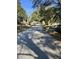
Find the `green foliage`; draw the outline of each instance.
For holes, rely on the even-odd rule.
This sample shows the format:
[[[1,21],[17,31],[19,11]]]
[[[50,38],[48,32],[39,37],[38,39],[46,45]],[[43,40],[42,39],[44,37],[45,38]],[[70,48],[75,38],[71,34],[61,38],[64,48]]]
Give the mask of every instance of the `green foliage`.
[[[18,21],[23,20],[27,20],[27,14],[26,16],[25,12],[21,6],[20,3],[17,3],[17,14],[18,20],[17,18]]]
[[[34,21],[39,21],[39,15],[38,11],[34,11],[32,14],[32,16],[31,20]]]
[[[54,28],[53,25],[53,23],[59,23],[60,24],[61,22],[61,5],[60,0],[57,0],[57,2],[54,0],[33,0],[33,4],[34,8],[38,8],[37,9],[32,15],[32,19],[36,20],[40,22],[41,22],[42,25],[44,25],[45,31],[49,31],[50,27],[51,29]],[[55,31],[60,32],[61,31],[61,27],[55,29],[57,30]],[[57,6],[52,6],[55,4]],[[44,23],[43,24],[43,22],[44,22]],[[57,26],[58,26],[58,25],[57,24]],[[60,26],[61,26],[62,25],[60,25]]]
[[[26,14],[25,13],[25,12],[21,6],[22,5],[18,2],[20,1],[18,0],[17,5],[17,29],[19,33],[22,29],[23,30],[24,25],[25,26],[23,23],[24,21],[27,22],[27,18],[28,18]]]
[[[33,11],[32,18],[32,22],[33,20],[40,21],[42,23],[44,21],[46,25],[50,25],[47,23],[50,21],[51,24],[55,22],[60,22],[61,20],[61,12],[59,8],[50,8],[46,10],[45,11],[45,7],[41,7],[43,8],[38,8],[34,13]]]
[[[46,25],[50,25],[48,24],[49,20],[51,24],[55,22],[61,22],[61,9],[60,11],[61,7],[60,4],[60,0],[57,0],[57,2],[54,0],[33,0],[33,6],[38,8],[37,9],[38,12],[36,16],[34,16],[36,20],[37,19],[39,21],[36,17],[37,15],[41,18],[39,18],[41,23],[42,22],[44,21]],[[52,4],[56,4],[58,6],[52,7],[48,7],[52,5]]]
[[[56,6],[60,6],[61,5],[60,1],[61,3],[61,0],[32,0],[33,4],[33,7],[46,6],[50,6],[48,5],[55,4]]]

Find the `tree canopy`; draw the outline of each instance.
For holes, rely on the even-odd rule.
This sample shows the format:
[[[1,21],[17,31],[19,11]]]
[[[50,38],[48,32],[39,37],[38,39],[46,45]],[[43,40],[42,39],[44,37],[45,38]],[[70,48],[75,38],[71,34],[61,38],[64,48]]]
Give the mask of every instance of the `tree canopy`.
[[[21,6],[20,2],[19,1],[21,0],[17,0],[17,26],[18,24],[17,29],[19,31],[23,29],[23,24],[24,26],[23,21],[27,22],[27,20],[28,16],[26,15],[24,10]]]
[[[17,14],[18,20],[17,18],[18,21],[27,20],[27,14],[26,16],[25,12],[21,6],[20,2],[18,2],[17,5]]]
[[[33,2],[33,7],[36,8],[37,8],[38,13],[37,14],[38,14],[40,18],[40,22],[45,21],[46,25],[48,25],[48,21],[52,22],[50,23],[57,22],[61,22],[61,9],[60,11],[61,7],[60,0],[35,0],[31,1]],[[56,6],[53,6],[54,5]],[[39,21],[39,20],[38,19],[38,21]],[[36,15],[36,16],[37,16],[37,15]]]
[[[62,0],[32,0],[33,4],[33,7],[46,6],[50,6],[48,5],[55,4],[56,6],[60,6],[61,5],[60,1]]]

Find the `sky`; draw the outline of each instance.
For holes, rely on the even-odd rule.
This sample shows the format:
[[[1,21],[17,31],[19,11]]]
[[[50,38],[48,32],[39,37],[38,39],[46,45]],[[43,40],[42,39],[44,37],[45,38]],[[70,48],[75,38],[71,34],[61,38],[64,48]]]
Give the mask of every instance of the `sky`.
[[[25,11],[28,16],[30,16],[34,10],[32,7],[32,0],[20,0],[20,1],[22,7]]]
[[[32,7],[32,0],[20,0],[20,2],[22,7],[25,11],[28,16],[30,16],[35,9],[33,8]],[[58,0],[55,0],[56,3]],[[53,6],[56,6],[54,3]]]

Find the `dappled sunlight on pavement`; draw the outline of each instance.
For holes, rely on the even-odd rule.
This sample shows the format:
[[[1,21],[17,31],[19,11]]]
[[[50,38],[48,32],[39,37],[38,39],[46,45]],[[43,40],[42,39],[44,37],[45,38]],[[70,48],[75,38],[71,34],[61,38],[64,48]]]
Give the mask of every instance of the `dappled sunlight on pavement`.
[[[18,53],[17,51],[18,57],[18,59],[29,59],[27,58],[32,59],[60,59],[61,55],[61,44],[60,46],[61,42],[60,41],[56,41],[56,39],[48,34],[49,33],[43,32],[43,29],[41,25],[37,25],[35,26],[34,26],[30,28],[25,31],[18,33],[17,42],[18,46],[17,47]]]

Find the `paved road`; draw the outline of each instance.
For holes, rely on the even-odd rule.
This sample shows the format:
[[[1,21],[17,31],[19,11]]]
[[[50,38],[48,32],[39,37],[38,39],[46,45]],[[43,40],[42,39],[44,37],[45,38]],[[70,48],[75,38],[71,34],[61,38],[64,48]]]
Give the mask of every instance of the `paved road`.
[[[38,24],[34,26],[33,26],[29,29],[27,29],[27,30],[20,33],[18,33],[17,41],[18,45],[18,59],[27,59],[25,58],[34,59],[36,58],[37,59],[60,59],[60,51],[59,53],[58,48],[57,50],[55,44],[52,43],[56,40],[48,34],[43,31],[43,27],[39,24]]]

